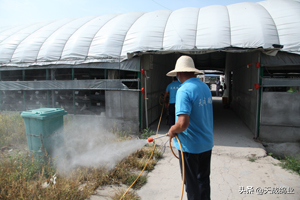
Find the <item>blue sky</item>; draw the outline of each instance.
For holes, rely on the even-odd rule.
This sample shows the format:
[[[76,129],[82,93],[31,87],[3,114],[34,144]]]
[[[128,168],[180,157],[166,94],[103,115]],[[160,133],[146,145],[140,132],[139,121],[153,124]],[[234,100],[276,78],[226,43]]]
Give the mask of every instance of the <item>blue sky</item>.
[[[199,7],[199,8],[212,5],[228,5],[243,2],[259,2],[263,0],[138,0],[140,1],[134,0],[0,0],[0,27],[14,25],[31,24],[36,22],[54,20],[68,18],[80,17],[94,15],[101,15],[113,13],[125,13],[137,11],[151,12],[157,10],[175,10],[186,7]]]

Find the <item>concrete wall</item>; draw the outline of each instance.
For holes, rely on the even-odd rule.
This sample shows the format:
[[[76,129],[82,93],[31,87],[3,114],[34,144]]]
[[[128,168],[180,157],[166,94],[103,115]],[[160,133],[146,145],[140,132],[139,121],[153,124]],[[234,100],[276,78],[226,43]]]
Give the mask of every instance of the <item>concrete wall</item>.
[[[131,91],[105,91],[105,116],[115,122],[111,123],[116,125],[115,126],[121,130],[130,130],[131,132],[138,133],[139,131],[139,92]]]
[[[256,132],[257,114],[258,90],[250,91],[255,83],[259,83],[258,75],[259,69],[256,68],[255,65],[250,65],[248,69],[247,64],[253,63],[259,61],[260,56],[260,52],[251,52],[249,53],[227,53],[226,60],[225,76],[226,78],[225,82],[227,87],[227,91],[225,93],[226,96],[229,96],[229,91],[231,87],[232,93],[232,101],[230,106],[250,129],[254,137]],[[232,87],[230,85],[230,80],[229,80],[231,71],[233,74],[233,82]]]
[[[262,140],[270,142],[300,142],[300,93],[274,92],[262,92],[261,113],[260,134],[259,136]]]

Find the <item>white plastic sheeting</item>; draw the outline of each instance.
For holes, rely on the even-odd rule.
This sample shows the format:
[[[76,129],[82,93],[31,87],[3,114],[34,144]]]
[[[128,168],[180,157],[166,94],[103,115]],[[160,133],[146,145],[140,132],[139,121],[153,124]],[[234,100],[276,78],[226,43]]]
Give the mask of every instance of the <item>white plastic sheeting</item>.
[[[231,44],[230,23],[229,19],[228,10],[226,6],[221,6],[215,5],[217,6],[213,6],[201,8],[201,12],[199,12],[199,18],[197,26],[197,37],[196,44],[197,48],[202,49],[215,49],[229,47]],[[218,13],[218,17],[216,17],[216,13]]]
[[[231,30],[231,44],[233,47],[250,48],[257,48],[259,47],[268,48],[272,47],[272,44],[280,44],[280,42],[276,27],[276,25],[273,21],[272,17],[264,7],[259,4],[255,3],[241,3],[229,6],[228,5],[228,10],[229,14]]]
[[[39,23],[26,27],[22,26],[5,28],[0,28],[0,66],[8,66],[25,67],[37,65],[66,64],[73,65],[100,62],[118,62],[128,59],[128,54],[152,52],[160,53],[179,52],[192,52],[197,53],[218,50],[226,51],[235,47],[245,49],[262,48],[267,50],[274,49],[273,44],[279,44],[284,45],[283,51],[300,54],[300,2],[295,0],[268,0],[257,3],[241,3],[225,6],[214,5],[202,8],[183,8],[175,11],[163,10],[146,13],[142,12],[135,12],[124,14],[112,14],[100,16],[92,16],[75,19],[67,19],[44,23]]]

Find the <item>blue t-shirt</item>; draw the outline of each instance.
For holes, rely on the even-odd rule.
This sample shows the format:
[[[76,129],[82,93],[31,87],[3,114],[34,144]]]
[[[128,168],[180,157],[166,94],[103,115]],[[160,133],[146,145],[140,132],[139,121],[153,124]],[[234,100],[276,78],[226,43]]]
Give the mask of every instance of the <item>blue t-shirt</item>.
[[[183,114],[189,115],[189,124],[188,128],[184,131],[177,134],[183,148],[183,152],[194,153],[200,153],[211,150],[213,146],[213,118],[212,97],[211,92],[207,85],[197,78],[190,78],[183,83],[180,87],[177,92],[175,108],[176,118],[176,122],[178,119],[178,115]],[[176,138],[174,140],[175,147],[180,151],[180,148]]]
[[[177,81],[174,81],[168,85],[166,91],[168,91],[170,93],[169,102],[170,104],[175,103],[176,99],[176,93],[180,86],[180,82],[176,80]]]

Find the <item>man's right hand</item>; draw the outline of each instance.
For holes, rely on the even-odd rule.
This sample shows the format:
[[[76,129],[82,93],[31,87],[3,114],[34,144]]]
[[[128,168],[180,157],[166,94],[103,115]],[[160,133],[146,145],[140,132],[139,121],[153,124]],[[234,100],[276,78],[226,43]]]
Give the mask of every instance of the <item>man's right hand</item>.
[[[169,103],[165,103],[165,108],[168,108],[169,107]]]

